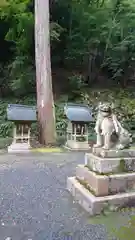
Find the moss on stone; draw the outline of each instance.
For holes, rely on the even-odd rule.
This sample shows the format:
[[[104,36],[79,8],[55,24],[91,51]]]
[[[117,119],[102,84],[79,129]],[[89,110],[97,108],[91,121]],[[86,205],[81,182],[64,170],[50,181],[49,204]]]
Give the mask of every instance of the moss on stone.
[[[126,168],[124,159],[121,159],[120,162],[118,169],[119,173],[121,173],[128,172]]]
[[[76,177],[76,179],[80,184],[84,186],[84,188],[85,188],[91,193],[95,196],[96,196],[95,192],[94,191],[85,180],[82,180]]]

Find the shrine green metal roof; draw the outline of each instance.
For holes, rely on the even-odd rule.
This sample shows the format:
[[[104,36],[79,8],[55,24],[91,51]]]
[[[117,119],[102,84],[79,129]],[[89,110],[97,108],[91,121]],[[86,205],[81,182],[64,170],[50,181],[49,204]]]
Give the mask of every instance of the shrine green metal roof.
[[[87,123],[93,121],[92,115],[92,111],[91,108],[90,108],[86,105],[79,104],[75,104],[69,103],[70,104],[66,104],[64,108],[64,111],[69,121],[74,122],[85,122]]]
[[[7,119],[10,121],[20,121],[35,122],[37,120],[36,107],[34,106],[23,105],[17,104],[9,104],[7,108]]]

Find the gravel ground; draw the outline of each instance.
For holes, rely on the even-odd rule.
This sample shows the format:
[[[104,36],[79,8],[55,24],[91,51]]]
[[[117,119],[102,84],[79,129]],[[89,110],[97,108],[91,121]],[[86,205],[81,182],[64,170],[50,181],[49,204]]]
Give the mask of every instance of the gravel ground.
[[[67,176],[74,176],[76,165],[84,162],[84,153],[67,153],[55,153],[41,154],[33,153],[25,155],[10,155],[6,154],[0,155],[0,231],[0,240],[69,240],[106,240],[107,238],[105,230],[102,226],[89,224],[89,217],[85,211],[76,203],[75,203],[66,189],[66,182]]]

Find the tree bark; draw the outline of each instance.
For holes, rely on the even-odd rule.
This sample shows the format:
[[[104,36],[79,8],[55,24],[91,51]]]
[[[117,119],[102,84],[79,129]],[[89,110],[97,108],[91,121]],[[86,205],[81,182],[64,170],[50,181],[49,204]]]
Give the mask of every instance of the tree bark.
[[[40,143],[45,144],[53,144],[55,141],[55,113],[53,97],[52,86],[51,66],[50,53],[50,42],[49,11],[49,0],[35,0],[35,50],[36,72],[37,94],[37,99],[38,119],[39,127]]]

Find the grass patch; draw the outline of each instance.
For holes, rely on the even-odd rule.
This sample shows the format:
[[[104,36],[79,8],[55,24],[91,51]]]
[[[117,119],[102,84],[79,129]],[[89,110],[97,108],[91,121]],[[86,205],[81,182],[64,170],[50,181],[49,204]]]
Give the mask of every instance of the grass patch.
[[[89,223],[92,224],[97,224],[104,225],[107,231],[108,239],[111,240],[115,237],[116,239],[123,240],[134,240],[135,238],[135,208],[130,209],[126,208],[125,208],[123,209],[122,209],[117,212],[110,212],[110,213],[106,215],[100,214],[102,215],[92,217],[89,219]]]
[[[63,149],[61,148],[34,148],[30,151],[34,152],[47,153],[59,153],[63,152]]]

